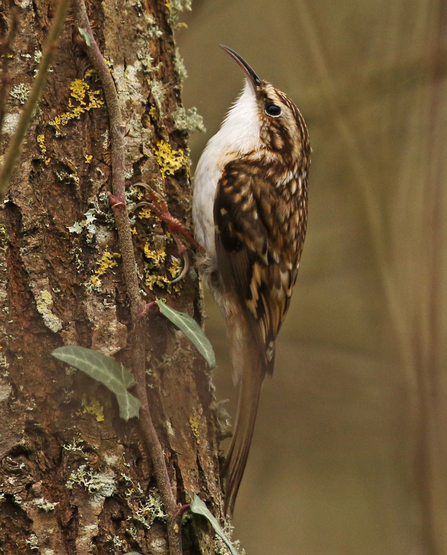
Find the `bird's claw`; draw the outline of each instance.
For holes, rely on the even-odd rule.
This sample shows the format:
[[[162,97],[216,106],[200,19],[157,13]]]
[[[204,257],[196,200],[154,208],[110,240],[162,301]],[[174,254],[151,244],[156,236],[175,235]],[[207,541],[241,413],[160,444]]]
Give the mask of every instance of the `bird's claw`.
[[[147,190],[153,202],[142,201],[135,206],[134,210],[146,205],[156,216],[166,223],[175,241],[179,253],[182,257],[183,261],[183,267],[179,276],[169,282],[174,285],[185,277],[190,267],[190,261],[186,246],[178,235],[181,234],[190,246],[200,251],[202,248],[195,240],[191,233],[187,230],[179,220],[170,214],[167,203],[158,192],[154,191],[151,187],[144,183],[136,183],[134,186],[142,187]]]

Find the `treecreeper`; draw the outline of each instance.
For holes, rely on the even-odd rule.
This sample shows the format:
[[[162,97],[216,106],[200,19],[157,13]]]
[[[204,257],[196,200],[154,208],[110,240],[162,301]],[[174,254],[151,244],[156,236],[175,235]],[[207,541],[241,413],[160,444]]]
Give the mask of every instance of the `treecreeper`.
[[[273,375],[275,356],[275,341],[289,306],[297,275],[307,227],[308,196],[307,189],[311,152],[307,127],[301,113],[290,98],[267,81],[261,80],[245,60],[230,48],[222,46],[244,71],[246,79],[244,89],[229,111],[219,130],[209,141],[198,163],[194,179],[193,202],[194,237],[206,253],[199,265],[204,280],[221,309],[228,333],[234,377],[240,389],[237,413],[233,436],[223,470],[225,482],[225,514],[232,514],[250,449],[263,380],[267,374]]]

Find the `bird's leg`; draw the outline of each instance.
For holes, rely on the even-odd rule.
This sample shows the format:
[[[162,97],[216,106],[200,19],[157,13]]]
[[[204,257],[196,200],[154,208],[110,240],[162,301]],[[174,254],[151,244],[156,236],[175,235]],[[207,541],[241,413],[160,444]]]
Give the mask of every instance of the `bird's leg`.
[[[192,234],[187,230],[181,222],[170,213],[166,201],[162,198],[160,194],[155,191],[149,186],[143,183],[138,183],[134,186],[144,187],[147,190],[153,202],[142,201],[135,206],[136,209],[142,206],[147,206],[159,219],[168,224],[168,229],[172,236],[177,246],[179,254],[182,256],[184,264],[181,274],[170,283],[175,283],[184,278],[190,266],[189,258],[186,246],[181,237],[195,250],[202,252],[203,248],[194,238]]]

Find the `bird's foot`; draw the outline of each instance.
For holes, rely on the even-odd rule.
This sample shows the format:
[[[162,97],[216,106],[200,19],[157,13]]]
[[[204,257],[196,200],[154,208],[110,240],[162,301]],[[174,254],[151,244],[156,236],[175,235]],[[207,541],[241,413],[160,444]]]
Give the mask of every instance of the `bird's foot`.
[[[201,252],[203,251],[203,247],[197,243],[193,236],[178,219],[171,215],[167,203],[158,192],[154,191],[151,187],[143,183],[136,183],[135,186],[143,187],[148,192],[152,202],[142,201],[135,206],[135,210],[141,207],[149,207],[159,219],[168,224],[168,229],[172,236],[177,246],[178,251],[183,259],[183,269],[178,277],[171,281],[172,285],[184,278],[190,266],[189,257],[186,246],[181,237],[188,243],[190,247]]]

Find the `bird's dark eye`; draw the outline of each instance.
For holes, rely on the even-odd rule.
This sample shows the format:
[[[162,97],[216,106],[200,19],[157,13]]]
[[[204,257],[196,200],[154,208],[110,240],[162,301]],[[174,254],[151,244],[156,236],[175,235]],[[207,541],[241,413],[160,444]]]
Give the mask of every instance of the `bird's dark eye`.
[[[265,108],[265,113],[270,116],[273,117],[277,117],[281,115],[281,109],[279,106],[272,103],[269,103]]]

